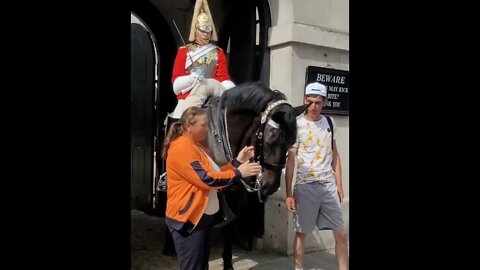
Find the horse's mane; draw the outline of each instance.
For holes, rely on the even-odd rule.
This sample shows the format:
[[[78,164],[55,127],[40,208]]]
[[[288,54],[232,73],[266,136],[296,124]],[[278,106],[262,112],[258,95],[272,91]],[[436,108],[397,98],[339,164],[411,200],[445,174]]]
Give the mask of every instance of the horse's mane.
[[[296,138],[297,134],[296,119],[296,115],[293,109],[289,106],[284,106],[280,105],[275,111],[275,113],[272,117],[272,120],[280,124],[280,128],[285,132],[285,141],[286,145],[291,146],[295,143]]]
[[[222,108],[227,108],[228,111],[254,111],[255,114],[260,115],[265,109],[270,101],[286,100],[286,96],[278,90],[272,90],[258,82],[248,82],[235,86],[235,87],[224,92],[220,100]],[[280,124],[280,128],[285,131],[285,140],[288,145],[293,145],[295,141],[297,132],[296,127],[296,116],[293,108],[289,105],[282,104],[275,109],[275,113],[271,119]]]
[[[240,84],[231,89],[224,92],[221,98],[221,107],[223,108],[227,107],[228,111],[244,110],[253,110],[256,114],[260,114],[267,106],[268,102],[277,100],[286,99],[284,94],[276,90],[271,90],[262,84],[258,82],[249,82]]]

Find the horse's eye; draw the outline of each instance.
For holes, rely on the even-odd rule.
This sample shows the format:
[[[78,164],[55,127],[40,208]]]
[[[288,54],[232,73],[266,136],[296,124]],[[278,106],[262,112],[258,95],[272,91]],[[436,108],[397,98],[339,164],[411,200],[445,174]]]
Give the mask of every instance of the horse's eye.
[[[274,136],[275,134],[275,129],[270,129],[268,130],[267,131],[267,135],[270,136]]]
[[[266,130],[265,136],[266,134],[266,138],[267,142],[269,140],[273,140],[278,136],[279,132],[279,130],[274,128],[273,128]]]

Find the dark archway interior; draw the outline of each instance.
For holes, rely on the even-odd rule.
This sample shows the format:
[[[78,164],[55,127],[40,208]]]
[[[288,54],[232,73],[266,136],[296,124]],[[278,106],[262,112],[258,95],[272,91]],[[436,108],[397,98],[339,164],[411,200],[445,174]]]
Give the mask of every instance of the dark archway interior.
[[[222,0],[208,0],[219,38],[217,43],[227,54],[230,74],[233,82],[237,84],[250,81],[261,81],[268,86],[269,78],[269,53],[267,43],[268,29],[271,25],[270,10],[267,0],[244,0],[240,1]],[[171,75],[177,48],[183,45],[182,40],[173,23],[174,19],[184,40],[188,43],[188,38],[195,0],[136,0],[131,3],[131,11],[145,23],[153,36],[158,57],[158,84],[156,106],[154,113],[153,130],[157,139],[157,143],[163,141],[163,122],[167,114],[173,111],[176,104],[176,98],[172,90]],[[162,172],[162,161],[157,154],[157,165]],[[262,235],[264,230],[257,231],[252,227],[253,234]],[[263,217],[263,210],[259,215]],[[258,206],[252,205],[252,209]]]

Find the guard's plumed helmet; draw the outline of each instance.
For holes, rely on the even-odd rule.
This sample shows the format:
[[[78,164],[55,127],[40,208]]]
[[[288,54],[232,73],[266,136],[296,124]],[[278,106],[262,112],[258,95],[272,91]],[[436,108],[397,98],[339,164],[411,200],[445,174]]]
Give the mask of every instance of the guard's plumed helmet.
[[[211,40],[216,42],[218,39],[215,27],[208,4],[207,0],[196,0],[196,2],[192,19],[191,28],[190,30],[189,41],[193,42],[195,39],[195,32],[197,28],[203,31],[208,32],[212,31]]]

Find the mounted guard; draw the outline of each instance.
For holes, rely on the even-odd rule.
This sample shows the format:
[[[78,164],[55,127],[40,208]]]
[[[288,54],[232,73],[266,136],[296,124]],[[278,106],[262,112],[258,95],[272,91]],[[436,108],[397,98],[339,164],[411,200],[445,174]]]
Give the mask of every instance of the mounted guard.
[[[190,43],[179,48],[175,60],[172,75],[173,90],[177,96],[178,103],[170,117],[178,119],[185,109],[191,106],[201,107],[210,96],[220,96],[226,90],[235,86],[230,77],[228,70],[225,53],[221,48],[209,41],[217,41],[218,39],[214,23],[208,4],[207,0],[197,0],[195,5],[189,37]]]

